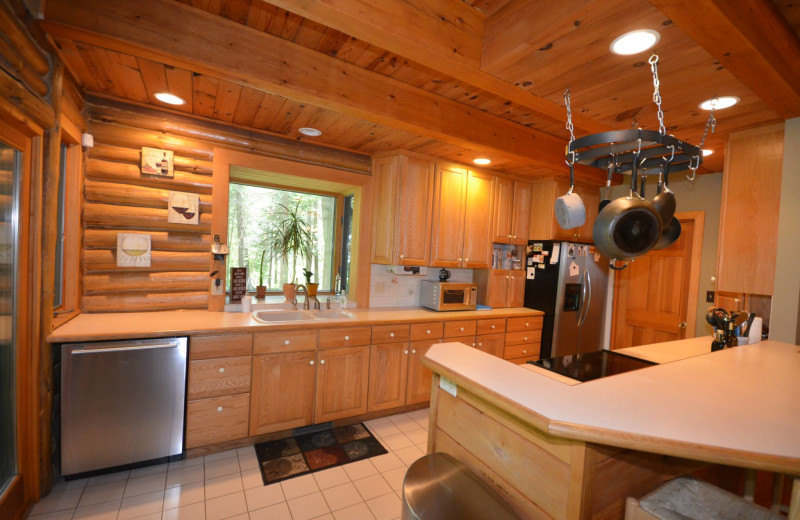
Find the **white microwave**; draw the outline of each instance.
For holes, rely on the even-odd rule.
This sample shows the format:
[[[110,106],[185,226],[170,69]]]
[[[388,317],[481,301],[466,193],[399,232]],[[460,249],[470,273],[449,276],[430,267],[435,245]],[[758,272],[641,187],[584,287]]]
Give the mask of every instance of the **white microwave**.
[[[422,280],[420,288],[420,305],[437,311],[475,310],[477,303],[477,285],[473,283],[445,282]]]

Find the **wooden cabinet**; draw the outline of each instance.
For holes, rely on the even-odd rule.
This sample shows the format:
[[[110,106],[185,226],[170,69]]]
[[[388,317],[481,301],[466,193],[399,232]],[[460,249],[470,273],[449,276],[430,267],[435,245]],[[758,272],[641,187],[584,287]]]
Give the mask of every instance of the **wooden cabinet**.
[[[315,422],[319,423],[364,414],[367,410],[367,400],[370,346],[362,346],[322,350],[317,353],[317,368]]]
[[[505,244],[527,244],[530,218],[532,185],[527,182],[518,181],[498,176],[495,180],[493,242]]]
[[[369,412],[399,407],[405,405],[407,383],[408,363],[410,348],[408,341],[399,343],[373,344],[370,348],[370,370],[368,408]]]
[[[437,165],[434,187],[434,199],[430,266],[441,267],[488,268],[491,262],[492,215],[494,182],[495,177],[486,173],[473,171],[461,165]]]
[[[567,230],[561,228],[555,218],[554,207],[557,198],[567,193],[569,186],[568,180],[557,178],[549,178],[535,181],[532,185],[532,196],[530,222],[528,237],[534,240],[560,240],[589,243],[593,242],[592,229],[597,216],[600,199],[599,186],[576,184],[574,192],[581,196],[586,210],[586,221],[582,226]]]
[[[422,365],[421,360],[427,351],[432,345],[441,341],[441,339],[434,340],[423,340],[411,342],[410,347],[410,352],[408,356],[408,364],[406,392],[406,404],[408,405],[426,402],[430,399],[432,376],[432,372],[427,368]]]
[[[504,356],[505,336],[503,333],[492,334],[480,335],[476,337],[476,347],[477,349],[487,353],[501,358]]]
[[[508,318],[505,338],[504,359],[519,364],[523,364],[530,360],[534,360],[538,359],[540,351],[543,318],[541,316],[533,317]]]
[[[520,307],[524,305],[525,276],[525,270],[475,270],[474,275],[474,280],[478,288],[477,300],[479,304],[487,305],[493,308]]]
[[[252,399],[250,405],[250,435],[253,436],[305,426],[313,423],[316,352],[304,351],[253,356],[252,366]]]
[[[727,292],[772,295],[774,286],[779,216],[783,163],[784,123],[731,134],[726,150],[723,181],[717,266],[717,290]]]
[[[434,167],[433,159],[408,153],[397,155],[378,157],[373,160],[373,172],[375,195],[375,206],[372,242],[372,263],[399,265],[428,265],[430,257],[430,247]]]
[[[198,360],[192,360],[189,364],[189,381],[187,391],[187,399],[191,400],[206,397],[228,395],[249,392],[251,384],[250,356],[241,356],[239,357]]]
[[[248,436],[248,418],[250,393],[193,400],[187,401],[186,447],[191,448],[243,438]]]

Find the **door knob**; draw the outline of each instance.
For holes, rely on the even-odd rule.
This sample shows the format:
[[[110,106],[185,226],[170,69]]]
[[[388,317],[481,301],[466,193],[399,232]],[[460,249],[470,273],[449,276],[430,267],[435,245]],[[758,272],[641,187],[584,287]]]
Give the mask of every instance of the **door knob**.
[[[678,325],[680,329],[681,328],[686,328],[687,326],[687,322],[683,322]]]

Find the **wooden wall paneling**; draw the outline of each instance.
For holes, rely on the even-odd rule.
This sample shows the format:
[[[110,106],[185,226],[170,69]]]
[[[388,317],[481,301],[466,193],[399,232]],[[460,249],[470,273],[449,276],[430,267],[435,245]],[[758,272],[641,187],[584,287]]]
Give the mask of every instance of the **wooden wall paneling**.
[[[9,75],[6,71],[0,68],[0,108],[5,108],[16,119],[27,123],[27,120],[32,120],[40,128],[49,128],[54,124],[55,114],[51,106],[29,91],[23,83]],[[19,115],[15,115],[13,109],[17,109]]]
[[[116,162],[139,164],[140,156],[141,150],[118,146],[109,145],[96,142],[94,147],[88,151],[89,156],[94,159]],[[182,156],[174,156],[174,167],[177,172],[184,172],[208,175],[209,180],[212,172],[212,162],[200,159]],[[199,191],[199,193],[210,192],[210,190]],[[210,187],[210,181],[206,184]]]
[[[174,171],[174,177],[170,178],[158,176],[142,175],[140,163],[134,164],[106,161],[93,158],[93,153],[90,149],[85,168],[86,178],[102,181],[159,188],[171,188],[176,191],[183,191],[204,194],[211,194],[211,184],[209,176],[179,171]],[[141,148],[137,151],[133,152],[141,154]],[[96,135],[96,139],[102,139],[102,137]]]
[[[103,271],[126,272],[167,270],[168,271],[204,271],[207,267],[206,262],[211,253],[198,253],[155,251],[151,251],[151,267],[145,268],[117,267],[116,258],[116,248],[112,250],[84,250],[84,273],[95,271]]]
[[[84,223],[86,227],[111,228],[123,230],[166,231],[174,231],[192,233],[208,233],[211,231],[212,213],[200,213],[199,225],[192,225],[167,222],[167,208],[159,209],[148,207],[121,206],[110,204],[88,203],[84,206]]]
[[[12,13],[8,11],[4,4],[0,9],[0,31],[21,56],[33,69],[37,73],[42,76],[48,73],[50,68],[47,58],[37,45],[33,40],[28,32],[19,22]]]
[[[133,206],[164,209],[168,209],[169,192],[178,190],[170,190],[121,184],[87,180],[84,185],[84,193],[86,202]],[[201,215],[211,213],[211,195],[200,194],[199,207]]]
[[[105,312],[134,312],[179,309],[204,309],[208,304],[208,292],[176,292],[143,294],[127,292],[122,294],[102,295],[84,295],[83,302],[83,310],[90,313]]]
[[[172,291],[179,292],[196,291],[201,292],[206,290],[208,275],[203,271],[201,272],[110,272],[88,273],[83,277],[84,293],[88,295],[124,292],[163,292]]]
[[[150,231],[152,251],[201,252],[209,252],[211,247],[211,234],[184,233],[178,232],[165,232]],[[97,249],[116,249],[116,230],[94,229],[86,229],[83,234],[83,247],[88,250]]]
[[[17,50],[13,48],[9,42],[3,38],[0,38],[0,56],[2,56],[11,68],[8,72],[18,77],[40,96],[45,96],[49,90],[46,82],[32,69]]]

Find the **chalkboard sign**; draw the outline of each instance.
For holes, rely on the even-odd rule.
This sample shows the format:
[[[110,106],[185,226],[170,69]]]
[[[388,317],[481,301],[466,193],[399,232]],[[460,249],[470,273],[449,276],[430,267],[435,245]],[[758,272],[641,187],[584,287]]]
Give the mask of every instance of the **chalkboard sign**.
[[[247,267],[242,267],[240,268],[231,268],[231,292],[230,303],[238,303],[246,293],[247,289]]]

